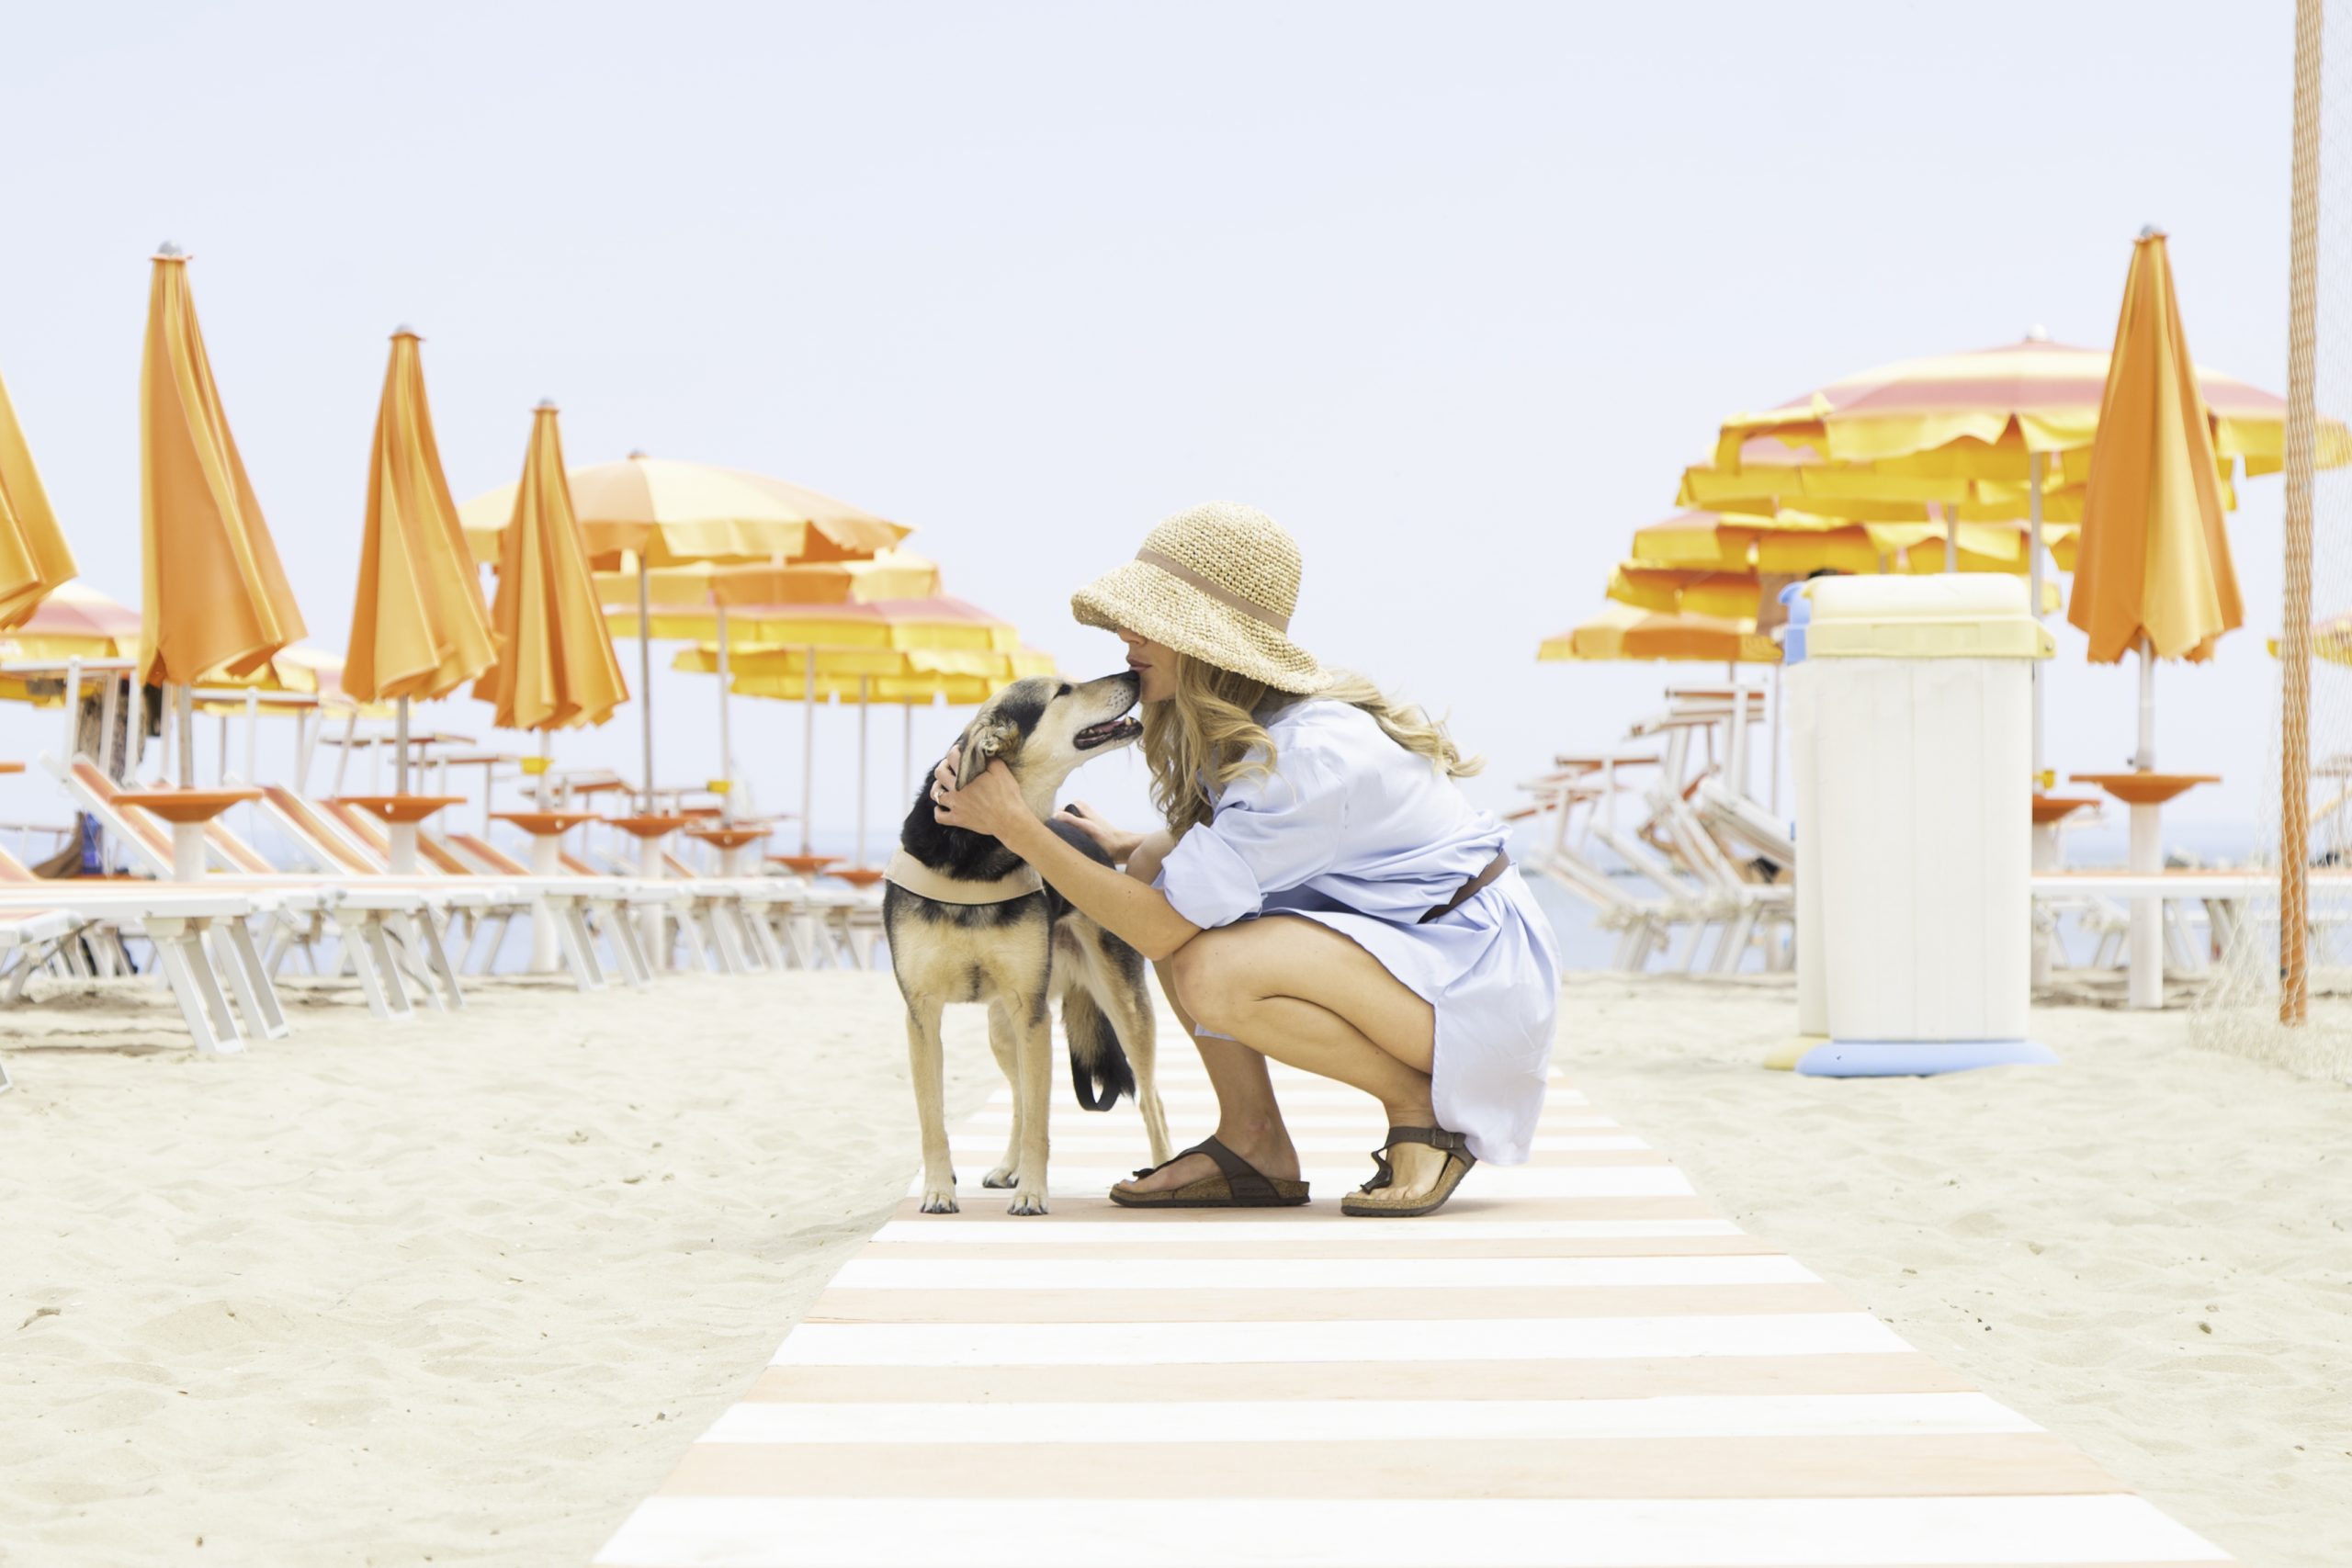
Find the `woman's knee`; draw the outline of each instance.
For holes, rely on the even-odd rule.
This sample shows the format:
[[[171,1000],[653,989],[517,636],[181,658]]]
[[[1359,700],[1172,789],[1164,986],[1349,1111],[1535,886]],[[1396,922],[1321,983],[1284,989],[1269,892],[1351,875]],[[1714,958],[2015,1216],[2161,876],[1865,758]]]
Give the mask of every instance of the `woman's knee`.
[[[1148,885],[1156,878],[1166,856],[1172,848],[1173,840],[1170,835],[1163,831],[1146,835],[1129,856],[1125,867],[1125,874]]]
[[[1157,964],[1159,972],[1178,1006],[1196,1025],[1225,1033],[1245,998],[1232,949],[1236,939],[1230,931],[1203,931]]]

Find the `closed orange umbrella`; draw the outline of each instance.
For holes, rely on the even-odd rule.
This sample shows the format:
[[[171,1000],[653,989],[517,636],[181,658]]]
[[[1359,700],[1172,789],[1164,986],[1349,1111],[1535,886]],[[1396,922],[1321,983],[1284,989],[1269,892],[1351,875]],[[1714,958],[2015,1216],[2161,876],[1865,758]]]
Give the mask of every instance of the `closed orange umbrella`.
[[[217,672],[233,677],[248,673],[307,629],[236,446],[210,367],[187,277],[187,257],[167,243],[154,257],[141,383],[142,618],[138,660],[141,682],[186,688]],[[194,784],[184,707],[178,769],[183,787]]]
[[[2136,242],[2092,452],[2069,620],[2088,635],[2090,660],[2112,664],[2132,649],[2196,661],[2209,659],[2218,637],[2242,625],[2243,615],[2225,534],[2211,416],[2188,355],[2163,233],[2149,229]]]
[[[396,789],[407,794],[409,700],[439,698],[492,667],[498,653],[479,580],[442,468],[421,367],[420,339],[405,327],[394,333],[374,439],[360,567],[347,659],[343,671],[343,688],[363,704],[396,700],[400,738]]]
[[[0,630],[18,626],[33,614],[49,593],[75,574],[77,568],[57,524],[17,420],[4,383],[0,383]]]
[[[2140,654],[2139,727],[2132,781],[2098,779],[2131,804],[2130,869],[2152,874],[2162,868],[2159,810],[2163,800],[2201,780],[2191,776],[2154,777],[2154,666],[2156,657],[2208,660],[2219,637],[2242,624],[2243,614],[2223,526],[2223,504],[2216,477],[2213,423],[2189,356],[2163,233],[2150,227],[2136,241],[2091,454],[2069,620],[2087,635],[2093,662],[2118,662],[2128,649]],[[2151,898],[2132,904],[2128,1002],[2136,1009],[2162,1006],[2162,906]]]
[[[407,794],[409,701],[444,695],[489,668],[497,654],[475,567],[439,459],[423,376],[417,334],[404,328],[395,333],[374,441],[361,564],[344,684],[362,702],[395,700],[397,732],[396,791]]]
[[[599,609],[584,547],[567,486],[555,404],[542,401],[536,412],[532,436],[510,519],[500,538],[500,576],[491,620],[500,647],[498,660],[476,682],[474,696],[495,705],[500,728],[541,731],[602,724],[629,694]]]

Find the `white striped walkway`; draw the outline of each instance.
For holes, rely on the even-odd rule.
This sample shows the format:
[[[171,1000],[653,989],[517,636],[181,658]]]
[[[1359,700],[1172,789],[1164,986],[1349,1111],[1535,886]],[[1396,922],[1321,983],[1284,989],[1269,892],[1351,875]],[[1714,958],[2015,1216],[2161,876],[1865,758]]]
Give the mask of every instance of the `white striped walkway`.
[[[1281,1081],[1317,1201],[1303,1210],[1134,1213],[1110,1206],[1102,1190],[1147,1156],[1132,1107],[1097,1117],[1057,1105],[1051,1215],[1016,1220],[976,1179],[1002,1152],[1010,1096],[1002,1091],[954,1134],[965,1213],[923,1217],[910,1200],[841,1271],[740,1403],[727,1411],[595,1558],[603,1568],[2136,1568],[2229,1561],[2064,1443],[1937,1365],[1803,1267],[1711,1213],[1678,1170],[1566,1086],[1555,1086],[1530,1165],[1478,1168],[1446,1212],[1418,1221],[1350,1220],[1337,1212],[1340,1194],[1368,1175],[1378,1111],[1351,1090],[1292,1075]],[[1181,1145],[1199,1136],[1214,1103],[1193,1063],[1182,1063],[1163,1085]]]

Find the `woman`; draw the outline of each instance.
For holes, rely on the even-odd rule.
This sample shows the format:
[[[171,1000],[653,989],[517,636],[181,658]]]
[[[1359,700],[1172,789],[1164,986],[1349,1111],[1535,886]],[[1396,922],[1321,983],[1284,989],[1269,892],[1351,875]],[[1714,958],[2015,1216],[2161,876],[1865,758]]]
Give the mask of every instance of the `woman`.
[[[1267,1057],[1354,1086],[1381,1101],[1390,1124],[1373,1179],[1341,1203],[1347,1214],[1421,1215],[1442,1206],[1476,1161],[1523,1162],[1542,1105],[1557,991],[1557,957],[1547,925],[1503,851],[1506,829],[1469,806],[1451,780],[1476,771],[1438,725],[1362,680],[1326,670],[1285,635],[1301,579],[1297,546],[1261,512],[1214,502],[1161,522],[1132,559],[1074,595],[1077,618],[1119,633],[1139,682],[1144,750],[1166,831],[1143,836],[1116,829],[1082,807],[1064,813],[1126,869],[1109,869],[1060,840],[1027,808],[1001,761],[956,790],[952,756],[933,785],[939,821],[998,837],[1073,903],[1153,960],[1170,1004],[1193,1034],[1219,1100],[1216,1135],[1111,1192],[1125,1206],[1272,1206],[1306,1202],[1307,1189],[1270,1082]]]

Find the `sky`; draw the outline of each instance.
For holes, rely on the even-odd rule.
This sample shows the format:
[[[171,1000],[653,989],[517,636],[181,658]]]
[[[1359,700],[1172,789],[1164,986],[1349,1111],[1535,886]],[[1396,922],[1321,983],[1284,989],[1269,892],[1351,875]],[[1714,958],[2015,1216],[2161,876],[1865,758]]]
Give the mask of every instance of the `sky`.
[[[645,452],[775,473],[911,525],[953,592],[1005,616],[1080,677],[1119,667],[1118,643],[1069,619],[1070,590],[1126,558],[1159,516],[1220,496],[1262,506],[1299,539],[1307,567],[1295,635],[1313,651],[1442,712],[1490,766],[1471,792],[1499,810],[1555,750],[1607,744],[1657,703],[1673,667],[1535,664],[1538,641],[1594,614],[1634,527],[1670,514],[1677,478],[1726,417],[1889,360],[2005,344],[2041,325],[2060,342],[2107,344],[2141,225],[2167,229],[2189,342],[2200,363],[2284,390],[2292,6],[2105,6],[1985,1],[1974,6],[1180,5],[147,6],[31,7],[10,19],[10,88],[0,99],[0,368],[85,579],[131,604],[140,591],[137,387],[151,252],[182,244],[227,412],[317,644],[341,652],[348,633],[372,424],[391,329],[417,327],[447,477],[460,500],[515,478],[537,400],[555,399],[573,465]],[[2270,732],[2265,638],[2278,624],[2279,482],[2245,483],[2232,535],[2249,623],[2209,666],[2159,671],[2159,761],[2226,776],[2167,813],[2181,823],[2256,821]],[[2085,665],[2081,637],[2063,628],[2050,678],[2050,761],[2063,771],[2121,768],[2134,743],[2134,673]],[[739,700],[736,752],[762,807],[799,808],[800,709]],[[707,777],[717,748],[714,686],[662,670],[653,682],[663,780]],[[854,817],[854,714],[820,714],[816,820],[833,830]],[[560,761],[638,768],[636,712],[557,742]],[[1132,756],[1093,763],[1072,790],[1139,822],[1141,766]],[[876,843],[902,813],[898,711],[875,723]],[[51,717],[0,712],[0,756],[54,749]],[[64,819],[53,788],[28,779],[0,796],[10,821]],[[488,709],[459,702],[424,722],[488,738]],[[917,750],[936,756],[962,716],[920,714]]]

